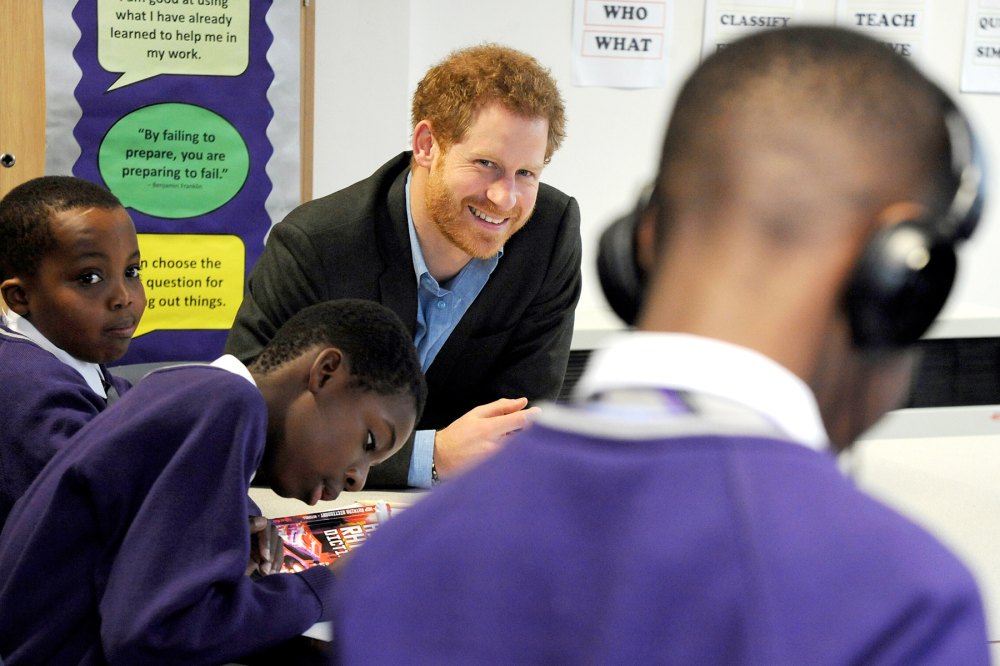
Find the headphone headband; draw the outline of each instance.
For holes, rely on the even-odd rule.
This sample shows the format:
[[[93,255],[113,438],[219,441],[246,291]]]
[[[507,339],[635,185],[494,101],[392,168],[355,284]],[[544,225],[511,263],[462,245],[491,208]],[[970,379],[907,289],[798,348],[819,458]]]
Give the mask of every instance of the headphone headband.
[[[967,118],[949,97],[945,96],[946,104],[944,119],[949,141],[952,172],[956,183],[956,191],[943,221],[947,226],[947,236],[956,239],[968,239],[974,231],[981,216],[985,193],[985,179],[983,155],[974,133]]]
[[[979,223],[986,195],[985,165],[982,152],[967,117],[942,90],[943,117],[949,145],[948,166],[955,189],[948,208],[921,219],[905,221],[879,230],[866,245],[845,288],[844,303],[850,322],[855,346],[864,349],[894,348],[911,344],[924,334],[942,308],[951,290],[957,267],[955,246],[972,235]],[[630,326],[639,312],[646,279],[636,263],[636,228],[649,203],[647,190],[643,196],[633,211],[614,221],[601,235],[598,251],[598,270],[601,286],[612,309]]]

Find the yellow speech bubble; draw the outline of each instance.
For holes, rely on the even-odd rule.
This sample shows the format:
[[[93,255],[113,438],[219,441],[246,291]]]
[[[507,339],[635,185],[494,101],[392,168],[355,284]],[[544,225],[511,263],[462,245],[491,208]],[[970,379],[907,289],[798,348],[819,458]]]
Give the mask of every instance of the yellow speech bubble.
[[[204,0],[195,4],[187,0],[98,0],[98,56],[101,66],[108,72],[124,72],[107,90],[112,90],[162,74],[238,76],[246,70],[249,60],[249,31],[250,3],[243,0]]]
[[[145,289],[147,306],[134,337],[156,330],[186,330],[227,329],[231,327],[242,299],[245,264],[245,247],[242,239],[234,235],[190,234],[149,234],[139,233],[138,238],[141,255],[140,273]]]

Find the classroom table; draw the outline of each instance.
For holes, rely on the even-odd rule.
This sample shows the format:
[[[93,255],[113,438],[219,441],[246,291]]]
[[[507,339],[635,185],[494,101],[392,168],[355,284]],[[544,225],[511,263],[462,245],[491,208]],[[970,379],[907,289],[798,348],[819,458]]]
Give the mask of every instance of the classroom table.
[[[249,491],[250,498],[258,505],[263,515],[273,519],[281,517],[316,513],[384,501],[393,506],[411,505],[420,499],[427,491],[415,489],[411,490],[383,491],[377,490],[343,493],[335,500],[319,502],[311,507],[300,500],[280,497],[268,488],[252,487]],[[329,647],[332,636],[332,628],[327,621],[313,626],[302,637],[272,649],[245,658],[233,666],[262,666],[277,663],[296,666],[312,666],[327,665],[329,658]]]
[[[300,500],[281,497],[268,488],[252,487],[249,492],[251,498],[258,506],[265,517],[273,518],[322,512],[362,504],[370,504],[381,500],[393,505],[410,505],[417,501],[426,491],[418,489],[389,491],[373,490],[365,490],[358,492],[343,492],[336,500],[321,501],[311,507]]]

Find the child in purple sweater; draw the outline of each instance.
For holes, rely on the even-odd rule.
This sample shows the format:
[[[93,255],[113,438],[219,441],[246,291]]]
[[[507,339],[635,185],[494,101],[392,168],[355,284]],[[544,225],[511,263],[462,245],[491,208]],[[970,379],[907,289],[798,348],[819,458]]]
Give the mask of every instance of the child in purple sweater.
[[[105,365],[124,356],[146,304],[139,272],[139,248],[133,221],[115,196],[98,185],[73,177],[50,176],[33,179],[11,190],[0,202],[0,287],[7,309],[0,319],[0,395],[5,421],[0,431],[0,527],[12,506],[55,452],[84,425],[131,385],[109,374]]]
[[[287,321],[250,368],[228,355],[209,365],[176,366],[151,373],[112,406],[81,429],[71,445],[58,452],[11,512],[0,539],[0,654],[6,665],[45,663],[214,664],[232,661],[294,638],[318,621],[330,620],[329,593],[335,579],[329,569],[319,566],[297,574],[277,573],[257,578],[246,575],[251,547],[248,489],[252,477],[281,495],[312,504],[364,486],[369,466],[387,459],[407,441],[425,401],[426,388],[409,332],[391,311],[371,301],[341,300],[310,306]]]

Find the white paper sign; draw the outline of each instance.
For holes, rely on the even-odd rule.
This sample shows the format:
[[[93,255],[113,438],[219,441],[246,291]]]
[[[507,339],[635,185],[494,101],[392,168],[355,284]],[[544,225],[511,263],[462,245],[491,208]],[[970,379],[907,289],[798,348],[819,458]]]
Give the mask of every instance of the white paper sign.
[[[1000,0],[968,0],[967,13],[967,21],[960,88],[962,92],[977,93],[1000,93]]]
[[[736,1],[716,0],[706,0],[702,56],[706,57],[742,36],[762,29],[781,28],[793,25],[800,15],[801,7],[801,0],[740,0]]]
[[[924,55],[929,23],[929,0],[838,0],[837,9],[837,25],[863,31],[871,37],[885,43],[897,53],[903,56],[919,59]]]
[[[598,86],[632,88],[657,87],[665,85],[667,78],[667,61],[673,17],[673,0],[615,2],[599,0],[574,0],[573,56],[572,61],[573,84],[581,86]]]

